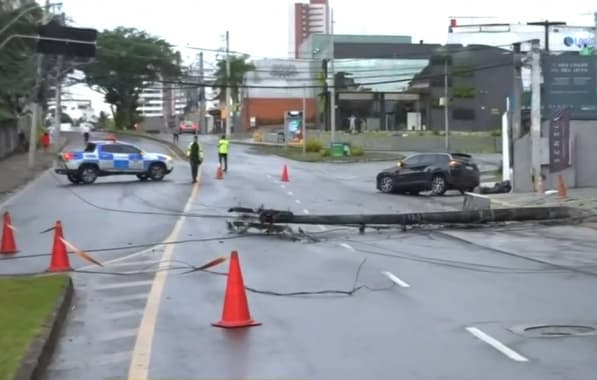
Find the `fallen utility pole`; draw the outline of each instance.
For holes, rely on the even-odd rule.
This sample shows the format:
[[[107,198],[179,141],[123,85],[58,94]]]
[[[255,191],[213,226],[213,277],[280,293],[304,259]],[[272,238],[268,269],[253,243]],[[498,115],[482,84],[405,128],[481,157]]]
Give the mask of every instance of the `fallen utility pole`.
[[[278,224],[352,225],[360,227],[361,231],[368,225],[398,225],[402,226],[419,225],[466,224],[476,224],[495,223],[513,221],[533,221],[564,219],[582,216],[579,210],[567,207],[559,206],[555,207],[537,207],[515,208],[473,210],[438,212],[391,214],[353,214],[305,215],[296,215],[289,211],[261,209],[256,210],[240,207],[231,208],[228,212],[235,212],[240,214],[239,219],[253,225],[260,224],[264,226]]]

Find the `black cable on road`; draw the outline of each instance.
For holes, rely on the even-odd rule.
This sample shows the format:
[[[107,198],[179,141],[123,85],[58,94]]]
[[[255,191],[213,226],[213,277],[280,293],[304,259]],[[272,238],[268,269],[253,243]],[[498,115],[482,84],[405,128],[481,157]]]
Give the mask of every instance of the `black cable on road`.
[[[90,275],[107,275],[123,277],[150,274],[154,275],[160,272],[187,269],[183,274],[187,274],[200,272],[220,276],[228,276],[228,273],[212,271],[191,265],[177,259],[175,262],[186,264],[184,266],[174,267],[167,267],[151,271],[117,272],[100,270],[96,271],[90,270],[74,269],[70,271],[54,273],[45,271],[43,272],[17,273],[11,274],[0,274],[0,278],[9,278],[39,276],[57,275],[67,273],[74,273]],[[356,271],[352,288],[344,290],[340,289],[328,289],[308,291],[280,292],[279,291],[258,289],[245,285],[245,289],[252,293],[264,295],[284,297],[310,296],[333,295],[353,296],[358,292],[362,290],[368,290],[372,292],[386,291],[393,288],[397,285],[393,283],[387,287],[377,288],[371,287],[367,285],[358,285],[361,271],[368,258],[365,258],[359,265]]]

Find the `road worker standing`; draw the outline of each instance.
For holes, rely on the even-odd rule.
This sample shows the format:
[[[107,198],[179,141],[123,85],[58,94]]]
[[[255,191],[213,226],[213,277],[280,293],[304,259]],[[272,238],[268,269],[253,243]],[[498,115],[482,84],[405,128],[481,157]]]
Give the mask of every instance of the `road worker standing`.
[[[197,182],[198,168],[202,164],[204,155],[202,146],[198,140],[198,136],[195,135],[192,142],[189,145],[187,149],[186,154],[189,159],[191,167],[192,178],[192,182],[195,183]]]
[[[218,144],[218,148],[219,162],[221,167],[222,165],[222,161],[224,161],[223,171],[226,172],[228,164],[228,159],[227,161],[228,156],[229,140],[227,139],[225,135],[223,135],[219,141]]]

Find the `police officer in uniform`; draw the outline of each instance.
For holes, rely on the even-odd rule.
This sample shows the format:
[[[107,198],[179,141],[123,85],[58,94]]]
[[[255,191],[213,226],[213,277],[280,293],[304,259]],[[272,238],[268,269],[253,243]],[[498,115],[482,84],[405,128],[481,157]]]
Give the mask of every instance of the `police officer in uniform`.
[[[187,149],[186,154],[189,159],[191,167],[192,178],[192,182],[195,183],[197,182],[198,169],[201,164],[203,160],[203,149],[201,145],[198,140],[198,136],[195,135],[192,143],[190,143]]]
[[[219,162],[221,167],[222,165],[222,161],[224,161],[224,165],[223,170],[225,173],[227,170],[227,162],[228,152],[229,142],[224,134],[219,141],[218,144],[218,148]]]

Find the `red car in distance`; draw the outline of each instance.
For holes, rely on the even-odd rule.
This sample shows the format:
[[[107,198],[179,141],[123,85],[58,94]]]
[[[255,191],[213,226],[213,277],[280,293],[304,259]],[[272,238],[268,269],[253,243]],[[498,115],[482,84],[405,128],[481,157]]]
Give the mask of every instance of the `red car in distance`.
[[[199,130],[199,128],[198,124],[194,123],[191,121],[183,121],[179,126],[179,134],[188,133],[198,134]]]

